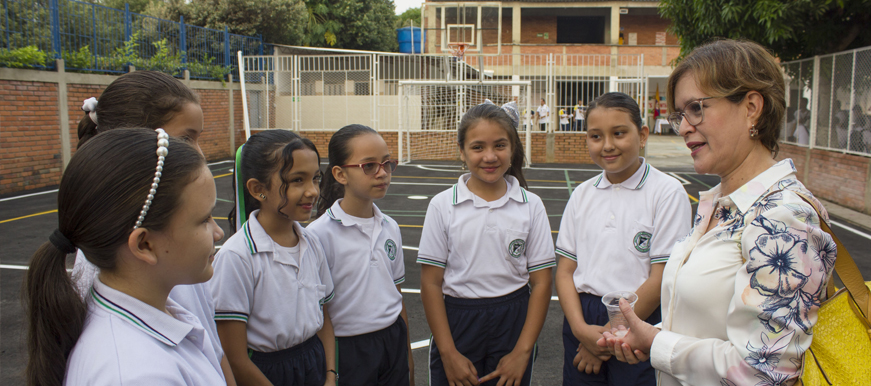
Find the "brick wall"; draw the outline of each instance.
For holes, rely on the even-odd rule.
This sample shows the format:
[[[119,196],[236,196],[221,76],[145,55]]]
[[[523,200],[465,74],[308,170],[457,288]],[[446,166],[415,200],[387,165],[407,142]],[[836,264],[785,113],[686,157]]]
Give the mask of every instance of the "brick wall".
[[[656,45],[656,32],[666,32],[671,22],[656,15],[620,15],[620,25],[624,30],[624,44],[628,44],[629,40],[629,33],[637,33],[637,45]],[[679,45],[678,39],[675,35],[666,33],[666,45]]]
[[[557,16],[521,16],[521,39],[520,43],[529,44],[557,44]],[[539,37],[536,35],[548,33],[548,39],[545,39],[544,36]]]
[[[61,147],[58,130],[59,124],[57,93],[57,84],[49,83],[0,80],[0,134],[0,193],[40,188],[57,184],[61,175]]]
[[[866,201],[867,178],[871,167],[871,158],[816,149],[810,151],[810,162],[806,162],[807,148],[782,143],[777,159],[791,158],[796,165],[798,178],[818,197],[858,211],[871,214],[871,208]]]

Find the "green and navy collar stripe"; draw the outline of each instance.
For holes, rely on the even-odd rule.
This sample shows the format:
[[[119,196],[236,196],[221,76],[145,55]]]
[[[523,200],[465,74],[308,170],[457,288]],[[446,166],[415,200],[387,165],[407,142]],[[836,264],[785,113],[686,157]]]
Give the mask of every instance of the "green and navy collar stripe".
[[[454,184],[452,188],[452,196],[453,198],[452,203],[453,205],[457,205],[458,203],[458,184]]]
[[[559,248],[555,249],[556,254],[570,259],[576,261],[577,261],[577,256],[569,252]]]
[[[342,220],[336,217],[332,210],[332,208],[328,208],[326,212],[331,219],[341,223],[342,221]]]
[[[641,180],[634,189],[637,190],[639,189],[645,184],[650,172],[650,165],[645,162],[644,165],[645,166],[643,176],[642,174]]]
[[[239,321],[248,322],[248,314],[237,312],[217,312],[216,310],[214,317],[215,321]]]
[[[250,221],[246,222],[243,228],[246,244],[248,247],[251,254],[257,253],[258,249],[250,228],[251,226]]]
[[[334,298],[335,294],[335,292],[334,291],[324,298],[320,300],[320,304],[323,305],[329,302]]]
[[[519,183],[514,176],[505,176],[509,190],[506,195],[518,202],[528,203],[527,191],[523,187],[519,186]],[[452,205],[456,206],[461,201],[472,199],[473,194],[469,191],[467,187],[462,188],[458,187],[459,183],[453,185],[452,190]],[[465,184],[469,180],[463,181],[463,175],[460,178],[461,183]],[[464,189],[461,193],[459,189]],[[462,192],[462,199],[460,198]]]
[[[604,176],[604,171],[603,173],[599,175],[599,176],[593,185],[596,187],[599,187],[599,185],[602,180]]]
[[[443,268],[447,267],[445,263],[429,259],[419,257],[416,262],[420,264],[425,264],[437,266]]]
[[[549,268],[556,266],[556,262],[555,261],[551,261],[549,262],[548,262],[532,266],[528,268],[528,272],[534,272],[542,269]]]
[[[394,280],[394,285],[398,285],[404,283],[406,279],[404,275],[403,277],[399,278],[401,279]]]
[[[177,343],[172,340],[152,327],[135,314],[105,297],[92,287],[91,294],[96,304],[105,309],[109,312],[123,318],[131,323],[136,327],[151,336],[165,344],[171,346],[177,346]]]
[[[660,263],[666,263],[668,260],[670,256],[668,255],[661,255],[663,256],[651,257],[650,256],[650,260],[651,264]]]

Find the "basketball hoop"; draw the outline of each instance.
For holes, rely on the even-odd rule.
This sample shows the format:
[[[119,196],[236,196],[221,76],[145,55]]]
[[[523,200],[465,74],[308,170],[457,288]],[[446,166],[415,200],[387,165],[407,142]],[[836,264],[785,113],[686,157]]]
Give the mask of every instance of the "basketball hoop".
[[[449,44],[449,47],[453,56],[459,61],[463,61],[464,59],[464,55],[465,51],[468,46],[467,44],[462,43],[459,43],[455,44]]]

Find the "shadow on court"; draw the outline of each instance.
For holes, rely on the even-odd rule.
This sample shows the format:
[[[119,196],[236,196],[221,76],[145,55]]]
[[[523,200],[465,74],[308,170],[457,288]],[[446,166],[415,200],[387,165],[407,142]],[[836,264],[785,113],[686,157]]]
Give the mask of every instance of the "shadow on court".
[[[47,238],[57,225],[56,204],[56,191],[44,190],[35,195],[0,198],[0,244],[5,247],[0,258],[0,385],[23,385],[21,375],[26,363],[25,329],[20,297],[20,289],[29,257]],[[407,280],[403,285],[405,302],[408,310],[410,334],[415,345],[414,354],[416,380],[418,385],[427,385],[428,342],[430,334],[418,292],[420,285],[420,268],[415,262],[424,218],[430,198],[454,184],[462,172],[458,163],[423,162],[399,166],[395,173],[387,196],[376,204],[384,213],[394,218],[401,227]],[[546,207],[555,240],[563,210],[571,192],[578,184],[599,174],[599,168],[594,165],[541,164],[524,171],[530,190],[541,197]],[[563,315],[557,301],[552,301],[545,324],[538,342],[539,354],[534,366],[533,385],[551,385],[562,384],[562,343],[561,332]],[[232,206],[231,163],[226,161],[210,164],[218,189],[218,203],[213,214],[225,232],[225,240],[232,235],[226,217]],[[871,251],[867,249],[868,237],[835,227],[836,232],[851,252],[866,278],[871,278]],[[699,191],[707,190],[718,182],[717,177],[698,175],[680,167],[672,175],[685,185],[694,213]],[[853,227],[862,233],[871,233],[868,229]],[[72,267],[71,255],[67,264]]]

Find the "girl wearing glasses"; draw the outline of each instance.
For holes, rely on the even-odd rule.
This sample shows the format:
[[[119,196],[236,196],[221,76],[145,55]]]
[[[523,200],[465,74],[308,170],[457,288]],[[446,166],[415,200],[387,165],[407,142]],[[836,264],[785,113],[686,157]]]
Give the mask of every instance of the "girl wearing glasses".
[[[797,178],[792,160],[775,161],[785,108],[783,71],[772,55],[758,44],[746,41],[720,40],[695,49],[673,72],[668,83],[668,103],[672,122],[692,152],[696,172],[718,175],[722,183],[701,194],[694,225],[689,235],[674,246],[663,275],[662,298],[663,321],[661,330],[639,320],[625,302],[620,305],[629,323],[629,332],[622,339],[608,333],[598,344],[608,347],[619,360],[635,363],[649,357],[654,368],[658,370],[660,385],[705,385],[792,384],[801,376],[804,356],[811,343],[817,313],[833,269],[837,248],[830,235],[822,231],[819,222],[828,220],[825,210],[818,212],[799,195],[804,195],[818,208],[823,208]]]
[[[335,288],[336,297],[327,305],[337,340],[336,354],[340,385],[408,385],[414,383],[410,377],[413,366],[407,324],[407,317],[400,288],[405,279],[405,271],[400,228],[394,220],[380,211],[373,202],[386,196],[392,173],[399,163],[392,159],[387,144],[376,131],[366,126],[354,124],[340,128],[330,139],[328,172],[321,184],[321,195],[318,205],[319,218],[310,224],[306,229],[322,241]]]
[[[299,222],[308,220],[318,196],[321,174],[317,149],[311,141],[286,130],[270,130],[253,134],[237,153],[237,163],[234,171],[240,210],[230,213],[231,224],[241,223],[241,227],[224,244],[215,258],[211,289],[215,302],[215,320],[224,349],[239,385],[334,385],[336,376],[334,353],[335,340],[329,313],[322,307],[333,298],[333,284],[322,247],[318,238],[300,226]]]
[[[550,300],[554,251],[549,221],[541,198],[527,190],[522,171],[524,151],[516,130],[520,118],[512,101],[504,110],[491,103],[477,105],[466,112],[459,125],[457,143],[462,160],[468,170],[453,187],[435,196],[430,202],[424,222],[417,262],[421,264],[421,295],[428,323],[433,335],[429,364],[431,385],[529,385],[535,353],[535,343],[543,325]]]

